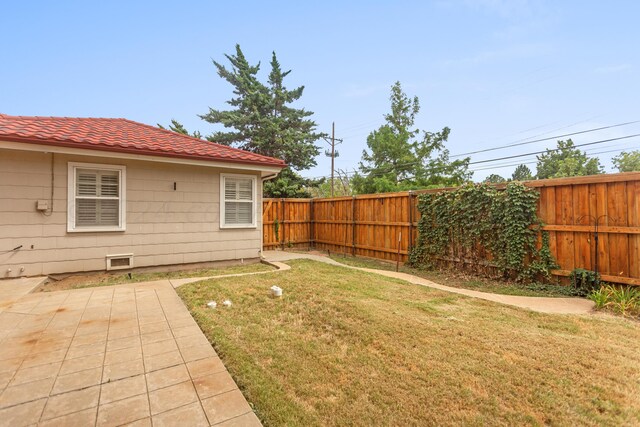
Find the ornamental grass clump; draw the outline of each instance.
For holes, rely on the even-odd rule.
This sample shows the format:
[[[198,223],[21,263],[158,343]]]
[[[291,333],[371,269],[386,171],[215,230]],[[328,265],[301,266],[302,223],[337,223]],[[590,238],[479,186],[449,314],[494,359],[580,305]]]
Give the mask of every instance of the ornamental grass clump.
[[[629,286],[616,286],[607,284],[602,286],[598,289],[591,292],[588,297],[595,303],[597,309],[609,310],[621,315],[631,317],[640,317],[640,288]]]

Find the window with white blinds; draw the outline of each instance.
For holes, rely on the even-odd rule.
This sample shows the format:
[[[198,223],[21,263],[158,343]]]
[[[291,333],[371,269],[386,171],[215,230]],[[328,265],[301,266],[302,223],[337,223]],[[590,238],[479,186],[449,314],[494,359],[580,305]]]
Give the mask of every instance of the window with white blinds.
[[[69,164],[69,218],[68,231],[117,231],[124,230],[124,176],[125,170],[124,166],[95,165],[79,164]]]
[[[256,183],[256,178],[251,176],[227,175],[221,174],[221,228],[229,228],[256,227],[255,217]]]

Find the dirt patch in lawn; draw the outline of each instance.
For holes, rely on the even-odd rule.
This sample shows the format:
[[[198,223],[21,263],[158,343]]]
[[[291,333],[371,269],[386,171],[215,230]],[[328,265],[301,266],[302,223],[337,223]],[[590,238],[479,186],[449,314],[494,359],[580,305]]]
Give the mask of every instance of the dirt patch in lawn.
[[[183,286],[177,291],[266,425],[312,426],[316,425],[640,425],[640,326],[624,319],[595,316],[547,315],[461,296],[367,273],[305,260],[287,262],[294,268],[278,274],[206,281]],[[206,308],[207,301],[233,300],[231,308]],[[275,284],[285,290],[282,298],[271,298],[269,288]]]
[[[36,289],[35,292],[41,292],[56,291],[91,287],[106,286],[160,280],[194,277],[202,277],[226,275],[273,271],[275,270],[272,266],[258,262],[255,263],[215,268],[183,270],[177,271],[134,272],[102,273],[83,274],[77,275],[71,275],[58,280],[51,279]]]

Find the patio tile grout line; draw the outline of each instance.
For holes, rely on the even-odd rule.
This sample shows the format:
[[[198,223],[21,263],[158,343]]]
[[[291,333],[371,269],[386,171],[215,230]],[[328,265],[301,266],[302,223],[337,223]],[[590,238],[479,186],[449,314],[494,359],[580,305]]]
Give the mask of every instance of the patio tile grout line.
[[[90,300],[93,295],[95,291],[92,291],[89,297],[86,301],[83,308],[82,313],[73,333],[72,338],[65,352],[65,354],[62,359],[63,363],[68,353],[76,333],[78,329]],[[47,399],[38,418],[38,423],[42,422],[42,417],[46,408],[46,406],[51,396],[53,389],[58,378],[59,373],[62,366],[62,362],[57,371],[48,394]],[[69,292],[64,300],[65,302],[71,294]]]
[[[142,375],[144,376],[145,384],[148,406],[148,416],[153,426],[153,423],[151,413],[151,409],[150,394],[147,374],[146,369],[146,364],[144,358],[144,348],[140,337],[140,346],[141,350],[143,371]],[[138,336],[141,337],[140,323],[140,319],[138,305],[138,293],[136,287],[133,287],[133,291],[135,304],[136,314],[136,318],[138,325]]]
[[[49,399],[51,396],[51,392],[58,375],[53,376],[54,380],[48,395],[46,396],[7,406],[1,409],[9,408],[33,402],[43,399]],[[17,369],[13,373],[6,387],[1,391],[3,392],[10,387],[12,382],[15,378],[15,376],[20,370],[24,362],[28,356],[22,358],[21,362]],[[34,345],[38,345],[37,344],[46,330],[55,317],[55,313],[41,332],[39,338]],[[22,385],[44,380],[50,377],[28,381],[17,385]],[[29,369],[57,362],[50,362],[36,365],[24,369]],[[68,293],[63,300],[58,304],[58,308],[65,303],[69,297]],[[44,297],[31,309],[34,310],[43,302]],[[40,417],[44,411],[45,407],[43,406]],[[23,314],[32,315],[29,313],[19,313]],[[70,342],[67,351],[70,347],[71,341]],[[33,314],[33,316],[37,316],[37,314]],[[18,322],[17,326],[22,322]],[[59,371],[61,367],[57,370]]]
[[[192,386],[195,392],[198,403],[208,422],[210,426],[211,423],[202,403],[199,393],[195,387],[195,383],[190,371],[189,371],[188,367],[181,350],[178,345],[178,351],[180,355],[181,360],[182,360],[190,380]],[[176,342],[177,347],[177,341],[170,323],[169,322],[165,312],[164,307],[156,290],[156,296],[158,299],[158,301],[169,326],[170,330],[172,336]],[[177,296],[175,289],[172,284],[170,284],[171,288],[171,292]],[[180,298],[183,308],[188,312],[192,319],[193,318]]]
[[[21,369],[24,362],[28,356],[28,355],[24,357],[18,356],[23,358],[18,367],[14,372],[5,389],[5,390],[9,388],[17,373]],[[55,316],[55,313],[49,321],[45,327],[40,332],[37,340],[34,346],[40,341],[41,337]],[[44,298],[43,298],[30,310],[32,311],[36,309],[43,302]],[[58,303],[58,309],[69,297],[68,293],[59,305]],[[19,329],[19,325],[25,320],[23,319],[15,325],[15,329]],[[20,313],[22,314],[31,315],[31,313]],[[33,316],[37,316],[39,314],[33,314]],[[41,365],[35,365],[36,367]],[[72,343],[70,341],[69,345]]]
[[[214,426],[218,426],[229,421],[233,420],[246,415],[250,413],[254,413],[253,409],[249,411],[244,413],[230,418],[226,420],[218,422],[218,423],[210,425],[213,427]],[[225,393],[229,393],[230,392],[225,392]],[[220,393],[223,394],[225,394],[224,393]],[[257,415],[256,416],[257,418]]]
[[[98,418],[100,405],[100,401],[102,393],[102,386],[104,383],[104,379],[105,363],[107,351],[109,334],[112,316],[113,314],[113,303],[115,296],[116,290],[114,287],[112,294],[110,308],[109,321],[107,325],[107,331],[104,343],[104,352],[102,360],[102,366],[100,378],[99,386],[97,407],[95,415],[94,424],[95,427],[98,422]]]
[[[246,397],[244,397],[244,393],[240,389],[236,382],[232,376],[232,381],[233,379],[235,386],[236,384],[236,389],[227,391],[209,396],[205,399],[211,398],[215,396],[219,396],[236,391],[239,391],[246,401]],[[186,311],[194,321],[193,316],[187,307],[184,301],[180,298],[174,288],[173,287],[172,292],[173,290],[173,295],[176,297],[178,302]],[[253,274],[272,273],[277,272],[286,271],[291,268],[288,266],[286,266],[290,268],[283,268],[279,266],[273,265],[268,262],[266,262],[273,266],[277,268],[276,269],[275,271],[264,272],[254,273],[249,273],[245,275]],[[250,411],[228,419],[228,420],[221,421],[215,424],[216,425],[223,423],[235,418],[245,415],[249,413],[255,413],[251,405],[249,405],[250,409]],[[200,331],[205,337],[213,349],[213,346],[202,330],[199,325],[195,322],[197,326]],[[221,372],[225,372],[229,375],[231,376],[226,366],[223,363],[224,369],[224,371],[219,371]],[[196,389],[196,393],[198,397],[198,400],[202,406],[202,400]],[[187,370],[192,381],[193,381],[191,374],[188,369]],[[208,416],[205,410],[205,415],[207,418],[207,420],[209,420]],[[209,421],[210,426],[211,426],[215,425],[210,423]],[[216,355],[219,359],[219,355],[218,357],[216,351]],[[202,408],[204,412],[204,407],[202,407]],[[173,331],[172,329],[172,333],[173,335]],[[200,360],[202,359],[198,359],[196,360]]]
[[[12,407],[40,400],[45,400],[43,408],[40,412],[38,419],[42,422],[42,417],[46,408],[47,403],[52,396],[57,396],[72,392],[84,390],[95,386],[96,384],[87,386],[77,389],[67,391],[53,395],[51,394],[59,376],[63,364],[66,360],[72,347],[73,340],[78,336],[77,334],[83,319],[87,313],[87,309],[92,300],[94,299],[96,294],[101,293],[102,289],[94,289],[89,291],[83,306],[77,311],[81,311],[80,316],[75,324],[74,330],[70,337],[69,343],[60,349],[65,349],[62,359],[55,375],[48,395],[43,397],[14,405],[7,406]],[[115,299],[117,288],[114,287],[111,291],[110,294],[111,305],[110,306],[109,321],[106,332],[106,338],[104,342],[104,351],[102,361],[102,365],[100,382],[96,385],[100,387],[99,392],[97,405],[77,411],[71,412],[51,419],[61,418],[65,416],[97,407],[99,411],[102,392],[103,379],[105,367],[106,352],[109,340],[109,334],[111,330],[111,321],[114,315],[113,303]],[[153,292],[159,308],[163,314],[163,320],[154,323],[166,322],[167,326],[172,338],[177,345],[177,339],[181,338],[184,336],[177,337],[170,323],[163,303],[164,299],[160,297],[158,289],[148,289]],[[139,314],[139,297],[144,288],[140,289],[135,286],[131,286],[134,296],[137,329],[140,345],[142,348],[142,335]],[[172,284],[170,282],[165,284],[168,286],[167,291],[171,290],[172,299],[187,313],[189,313],[183,301],[178,297]],[[180,347],[178,347],[177,350],[180,356],[182,362],[169,366],[170,367],[177,366],[181,364],[184,365],[187,370],[189,380],[185,380],[184,382],[189,381],[194,387],[194,379],[186,366],[187,362],[185,360]],[[149,405],[149,417],[151,417],[151,410],[147,378],[146,365],[144,358],[144,351],[142,351],[142,360],[145,379],[145,383],[147,387],[147,394]],[[39,340],[43,334],[44,334],[57,315],[55,314],[48,320],[47,324],[40,333]],[[64,306],[71,295],[70,291],[61,302],[51,305],[60,308],[58,307]],[[208,421],[208,417],[204,409],[200,396],[194,388],[199,405]],[[46,302],[44,296],[31,310],[31,311],[35,310]],[[247,273],[241,275],[251,275],[277,272],[278,270],[265,272]],[[11,382],[27,357],[24,357],[19,366],[13,374]],[[198,327],[198,333],[185,335],[187,337],[194,335],[203,334],[197,323],[194,324]],[[69,373],[68,375],[90,370],[97,368],[89,368]],[[131,375],[127,377],[119,378],[118,381],[136,376],[137,375]],[[210,396],[208,397],[219,396],[231,391],[228,391]],[[174,385],[170,385],[158,388],[158,390],[165,389]],[[72,360],[91,355],[83,355],[68,360]],[[170,351],[161,353],[152,356],[156,356],[168,353],[175,350]],[[178,406],[178,408],[195,403],[194,401],[185,405]],[[166,369],[168,367],[163,367],[150,372],[154,372],[162,369]],[[98,417],[98,411],[96,411],[96,416],[95,423],[97,423]],[[179,329],[192,326],[191,325],[177,327]],[[233,419],[246,414],[244,413],[229,419]],[[41,366],[49,363],[42,363],[44,364],[34,365],[33,367]],[[169,410],[160,412],[156,415],[171,411]],[[133,347],[125,347],[117,350],[127,349]],[[25,319],[22,319],[16,326],[20,324]],[[158,331],[153,331],[146,334],[151,334]],[[29,313],[32,316],[36,316],[39,314],[33,314]],[[217,276],[220,277],[230,277],[228,276]],[[119,399],[116,401],[125,400],[123,399]],[[192,316],[188,317],[193,320]],[[31,381],[27,381],[26,383],[33,382]],[[88,336],[93,334],[85,334]],[[120,337],[124,339],[128,337]],[[136,395],[139,396],[143,393]],[[101,332],[96,332],[97,334]]]

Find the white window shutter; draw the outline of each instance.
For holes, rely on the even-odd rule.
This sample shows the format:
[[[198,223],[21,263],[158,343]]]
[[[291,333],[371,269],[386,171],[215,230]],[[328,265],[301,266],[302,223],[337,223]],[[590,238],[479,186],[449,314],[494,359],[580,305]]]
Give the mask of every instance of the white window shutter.
[[[78,170],[76,180],[76,196],[98,196],[97,175],[96,171]]]
[[[251,177],[233,176],[223,176],[223,189],[224,193],[223,197],[224,208],[223,225],[231,226],[248,227],[254,226],[254,209],[255,203],[254,184],[255,178]]]
[[[243,203],[239,205],[237,219],[238,217],[238,223],[243,224],[253,224],[253,218],[252,211],[253,203]]]
[[[75,189],[73,195],[75,199],[74,222],[73,230],[92,229],[110,229],[122,227],[122,207],[123,203],[121,191],[121,174],[125,170],[103,169],[86,169],[77,167],[72,169],[75,175]]]
[[[119,200],[99,200],[98,209],[99,207],[98,224],[96,225],[103,226],[119,226]]]
[[[96,225],[98,221],[97,210],[97,199],[77,199],[76,202],[76,215],[75,220],[76,226],[92,226]]]
[[[243,179],[238,181],[238,200],[246,200],[250,201],[253,200],[253,183],[251,179]]]
[[[100,195],[107,197],[119,197],[119,178],[117,171],[110,172],[112,171],[106,172],[100,172]]]

